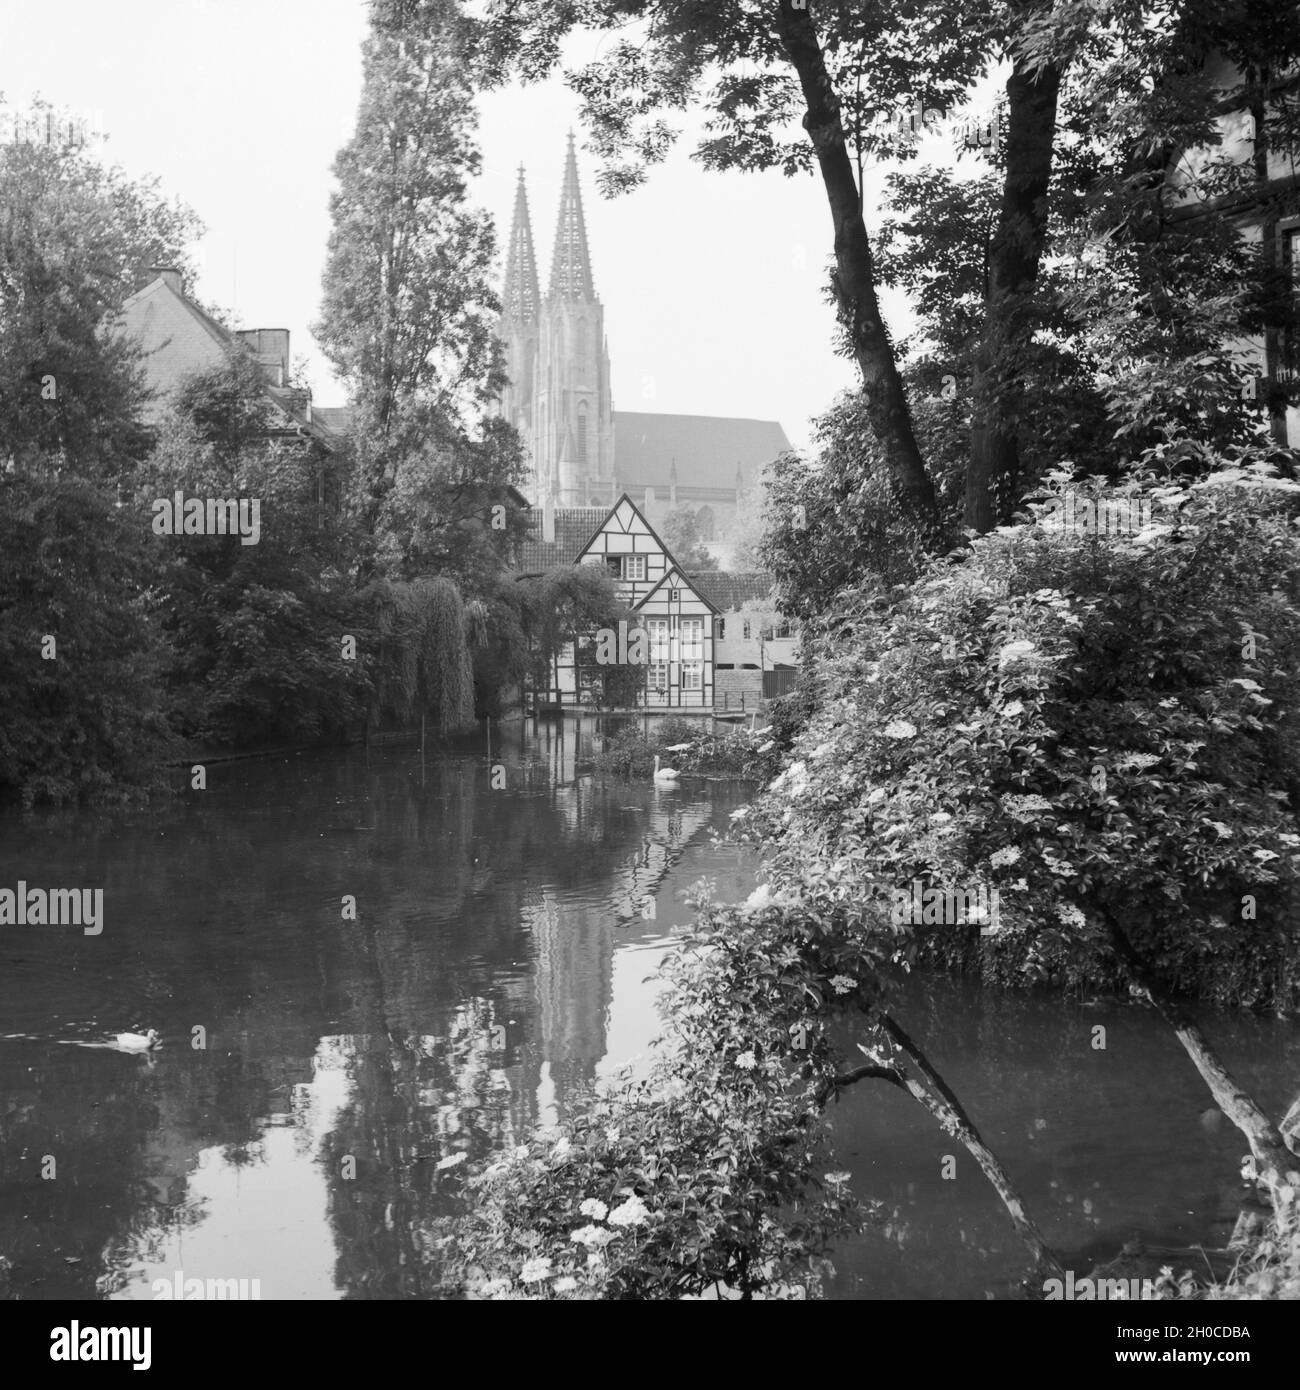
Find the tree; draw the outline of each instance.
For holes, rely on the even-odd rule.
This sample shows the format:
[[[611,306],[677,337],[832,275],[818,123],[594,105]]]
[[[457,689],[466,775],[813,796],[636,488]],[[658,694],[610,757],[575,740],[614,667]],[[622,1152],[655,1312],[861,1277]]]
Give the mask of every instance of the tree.
[[[1179,488],[1150,476],[1115,492],[1071,489],[1068,474],[1053,479],[1033,521],[982,538],[958,564],[937,565],[884,606],[862,599],[841,612],[838,638],[822,642],[816,666],[823,700],[751,826],[769,845],[772,887],[854,939],[877,940],[883,956],[910,963],[930,925],[991,923],[990,917],[929,915],[954,895],[997,891],[1002,901],[993,928],[1031,976],[1130,986],[1166,1017],[1223,1111],[1241,1130],[1281,1210],[1300,1164],[1273,1123],[1233,1079],[1182,1001],[1188,995],[1288,1006],[1296,996],[1300,955],[1293,908],[1300,867],[1293,691],[1300,679],[1300,555],[1292,534],[1300,490],[1256,454],[1222,457],[1204,484]],[[1116,501],[1135,522],[1111,534],[1086,519]],[[925,885],[926,917],[896,911],[913,883]]]
[[[697,512],[687,507],[676,507],[665,516],[660,527],[662,537],[673,557],[684,570],[717,570],[719,561],[709,552],[701,536]]]
[[[847,352],[857,359],[862,379],[862,412],[872,431],[897,528],[905,527],[916,550],[934,552],[952,533],[937,493],[941,481],[916,432],[916,400],[881,321],[877,296],[881,265],[864,227],[861,204],[862,164],[884,151],[908,160],[916,151],[898,137],[900,107],[921,125],[967,101],[977,79],[1000,61],[1010,68],[998,123],[1003,132],[988,155],[991,171],[977,261],[977,311],[962,360],[952,363],[969,415],[964,451],[961,524],[980,533],[1008,519],[1035,481],[1022,456],[1038,442],[1026,426],[1047,382],[1035,383],[1041,322],[1040,283],[1056,217],[1066,208],[1096,228],[1106,206],[1127,238],[1144,239],[1189,192],[1182,152],[1215,139],[1214,116],[1243,96],[1262,114],[1285,92],[1281,75],[1297,50],[1294,7],[1269,3],[1256,23],[1231,6],[1221,19],[1209,0],[1197,0],[1174,11],[1138,0],[1105,5],[1004,0],[974,7],[826,4],[796,9],[792,1],[735,0],[705,7],[690,0],[601,0],[580,10],[526,3],[490,11],[477,49],[484,81],[538,76],[560,65],[561,38],[579,24],[616,34],[600,58],[566,75],[581,98],[595,148],[607,161],[603,184],[613,191],[637,185],[673,142],[666,114],[704,105],[711,129],[697,152],[705,167],[816,169],[832,215],[835,259],[832,283]],[[1247,76],[1226,92],[1208,59],[1219,51],[1234,57]],[[1287,147],[1274,114],[1264,144],[1276,154]],[[1260,191],[1267,161],[1257,144],[1253,188]],[[787,137],[793,121],[802,120],[806,141]],[[926,241],[924,220],[909,229]]]
[[[504,556],[512,536],[491,528],[491,506],[505,502],[504,487],[519,477],[520,459],[498,425],[485,430],[481,416],[503,382],[495,333],[498,304],[492,288],[494,237],[489,216],[467,206],[467,186],[479,170],[473,99],[463,47],[463,21],[453,0],[380,0],[372,8],[370,33],[363,47],[363,90],[355,134],[336,160],[337,189],[331,198],[332,222],[318,339],[350,390],[355,410],[353,441],[357,465],[357,510],[365,533],[394,538],[397,554],[387,559],[409,570],[441,561],[446,534],[473,520]],[[429,536],[430,518],[437,518],[438,536]]]
[[[237,535],[158,536],[148,533],[160,599],[160,617],[175,652],[166,678],[173,722],[187,736],[243,746],[340,738],[361,720],[364,710],[365,643],[355,661],[344,655],[343,636],[358,636],[359,612],[349,578],[357,539],[337,504],[336,463],[309,440],[278,437],[286,421],[266,391],[259,367],[252,355],[236,347],[221,366],[183,381],[158,429],[155,448],[135,476],[135,511],[149,519],[152,501],[181,492],[189,498],[242,498],[257,504],[259,539],[248,545]]]
[[[0,737],[0,786],[18,792],[26,803],[118,799],[152,789],[172,739],[158,685],[168,653],[157,619],[151,559],[140,514],[120,505],[150,443],[138,420],[145,396],[134,350],[113,332],[113,317],[154,264],[184,264],[184,246],[199,230],[189,211],[162,202],[152,184],[137,183],[100,164],[95,153],[41,102],[16,127],[34,137],[0,144],[0,685],[6,712]]]
[[[0,145],[0,455],[21,472],[45,475],[68,469],[86,478],[112,482],[127,473],[149,445],[138,421],[144,393],[135,349],[114,332],[113,321],[124,300],[145,281],[150,266],[186,264],[185,246],[202,230],[191,212],[179,205],[163,203],[153,183],[134,182],[99,162],[93,149],[53,118],[52,108],[38,101],[21,128],[63,131],[54,141],[18,140]]]

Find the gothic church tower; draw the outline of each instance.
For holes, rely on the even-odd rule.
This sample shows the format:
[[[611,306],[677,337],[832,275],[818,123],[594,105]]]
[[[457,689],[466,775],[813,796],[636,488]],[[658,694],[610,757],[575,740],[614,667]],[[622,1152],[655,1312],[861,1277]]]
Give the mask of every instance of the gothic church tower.
[[[507,349],[507,368],[513,381],[501,398],[500,412],[520,430],[533,459],[533,503],[563,506],[612,505],[615,498],[612,409],[602,307],[595,293],[573,139],[570,133],[547,297],[540,304],[530,222],[521,169],[508,255],[500,335]]]

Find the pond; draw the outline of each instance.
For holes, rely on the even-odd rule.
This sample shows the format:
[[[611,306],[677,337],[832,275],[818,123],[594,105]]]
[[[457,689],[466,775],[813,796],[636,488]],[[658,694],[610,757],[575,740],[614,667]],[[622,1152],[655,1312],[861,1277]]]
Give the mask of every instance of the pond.
[[[476,1158],[566,1114],[577,1084],[643,1055],[656,1030],[654,967],[691,912],[683,894],[703,878],[725,902],[747,897],[756,879],[752,853],[717,841],[746,788],[689,779],[672,788],[593,775],[591,723],[502,727],[489,753],[477,743],[435,756],[398,746],[208,764],[207,787],[146,811],[2,816],[0,887],[103,888],[103,932],[89,936],[75,926],[0,926],[0,1255],[9,1260],[11,1297],[148,1299],[180,1279],[248,1280],[262,1299],[427,1297],[432,1281],[418,1233],[445,1205],[437,1162],[461,1150]],[[1232,1216],[1240,1141],[1206,1112],[1209,1098],[1176,1043],[1146,1011],[1113,1003],[1093,1009],[1046,996],[1007,998],[946,980],[910,980],[898,1007],[1010,1170],[1049,1237],[1085,1267],[1139,1231],[1163,1245],[1217,1237]],[[836,1252],[835,1298],[1014,1297],[1024,1262],[1006,1219],[977,1169],[908,1098],[879,1085],[847,1094],[831,1115],[836,1161],[881,1208],[872,1229]],[[1209,1027],[1243,1080],[1279,1113],[1300,1060],[1296,1028],[1273,1020],[1218,1018]],[[139,1056],[103,1044],[135,1027],[157,1028],[164,1046]]]

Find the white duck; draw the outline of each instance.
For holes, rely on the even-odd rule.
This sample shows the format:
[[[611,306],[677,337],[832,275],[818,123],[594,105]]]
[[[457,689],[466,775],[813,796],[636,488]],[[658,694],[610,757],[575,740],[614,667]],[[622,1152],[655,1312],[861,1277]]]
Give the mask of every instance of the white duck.
[[[160,1036],[155,1029],[150,1029],[145,1033],[125,1032],[117,1034],[115,1040],[118,1047],[124,1049],[134,1051],[149,1051],[159,1046]]]
[[[680,777],[680,770],[660,767],[661,759],[657,753],[654,760],[654,767],[653,780],[660,783],[676,783]]]

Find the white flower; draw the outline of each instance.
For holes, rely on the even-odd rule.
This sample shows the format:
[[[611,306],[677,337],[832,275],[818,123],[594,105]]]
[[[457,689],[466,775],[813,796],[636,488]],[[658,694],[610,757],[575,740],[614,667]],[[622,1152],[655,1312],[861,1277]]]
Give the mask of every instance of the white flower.
[[[468,1156],[464,1151],[455,1153],[444,1158],[439,1161],[436,1166],[437,1171],[442,1171],[450,1169],[466,1161]]]
[[[589,1248],[594,1247],[600,1248],[614,1238],[614,1233],[604,1228],[590,1224],[573,1232],[570,1237],[571,1242],[579,1243]]]
[[[536,1257],[525,1262],[520,1273],[520,1280],[524,1283],[534,1283],[547,1279],[551,1274],[552,1261],[550,1257]]]
[[[851,1173],[846,1171],[839,1171],[825,1174],[825,1181],[833,1186],[840,1186],[848,1182],[851,1178]]]
[[[998,652],[998,663],[1000,667],[1008,665],[1028,658],[1035,654],[1036,649],[1033,643],[1026,640],[1017,640],[1004,645]]]
[[[483,1298],[488,1299],[496,1298],[510,1290],[510,1281],[504,1278],[497,1278],[485,1282],[477,1286],[476,1292]]]
[[[1208,821],[1207,823],[1214,828],[1220,837],[1227,839],[1232,837],[1232,831],[1227,825],[1220,821]]]
[[[571,1150],[571,1142],[567,1137],[563,1136],[555,1142],[552,1152],[554,1157],[564,1157],[568,1155]]]
[[[610,1226],[631,1227],[644,1224],[650,1213],[640,1198],[634,1195],[610,1213],[608,1219]]]
[[[887,792],[882,788],[877,787],[873,789],[867,798],[867,805],[876,805],[887,797]]]
[[[751,1050],[747,1050],[737,1055],[734,1063],[740,1068],[746,1070],[751,1070],[755,1068],[757,1064],[755,1053]]]
[[[601,1251],[590,1251],[587,1256],[587,1264],[589,1268],[596,1267],[604,1263],[606,1259]]]
[[[764,883],[755,888],[743,905],[746,910],[762,910],[768,906],[772,897],[770,885]]]
[[[516,1160],[521,1160],[528,1157],[529,1153],[529,1148],[525,1145],[519,1145],[513,1150],[513,1155]]]
[[[1003,715],[1007,717],[1016,717],[1023,713],[1024,707],[1021,701],[1017,700],[1013,700],[1004,705],[1002,711]]]
[[[883,731],[885,736],[892,739],[909,739],[915,737],[918,731],[915,725],[906,720],[897,719],[890,722]]]
[[[612,1145],[618,1143],[621,1138],[621,1131],[617,1128],[606,1128],[605,1135],[606,1142]]]
[[[577,1288],[577,1280],[572,1276],[563,1276],[555,1281],[552,1287],[556,1293],[561,1293],[568,1292]]]
[[[1086,919],[1080,908],[1071,902],[1057,905],[1056,914],[1058,918],[1064,925],[1075,928],[1083,928],[1086,924]]]
[[[978,730],[980,726],[977,722],[970,722],[968,723],[956,723],[953,727],[959,731],[966,733],[974,732]]]
[[[945,812],[936,812],[930,817],[931,823],[945,824],[953,820],[952,814]]]
[[[587,1198],[580,1204],[579,1212],[597,1222],[603,1221],[608,1214],[608,1205],[596,1198]]]
[[[1022,856],[1019,848],[1014,846],[1006,846],[994,852],[990,859],[990,864],[995,867],[1004,867],[1018,862]]]
[[[845,994],[851,992],[856,986],[856,981],[849,977],[841,975],[837,975],[831,978],[830,983],[837,994]]]

